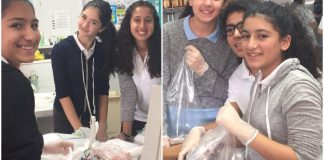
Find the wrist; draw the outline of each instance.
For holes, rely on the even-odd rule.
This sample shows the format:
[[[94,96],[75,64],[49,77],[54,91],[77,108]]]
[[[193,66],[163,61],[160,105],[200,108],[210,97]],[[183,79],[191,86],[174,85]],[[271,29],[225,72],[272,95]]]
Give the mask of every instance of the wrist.
[[[198,75],[201,76],[208,70],[209,66],[206,62],[204,64],[198,72]]]
[[[124,139],[125,140],[129,142],[132,142],[133,140],[133,136],[132,135],[128,135],[123,132],[121,132],[121,134]]]
[[[237,130],[235,134],[240,141],[246,146],[250,145],[248,144],[250,143],[254,140],[259,132],[259,131],[252,126],[246,122],[242,120],[241,119],[239,125],[237,126]]]

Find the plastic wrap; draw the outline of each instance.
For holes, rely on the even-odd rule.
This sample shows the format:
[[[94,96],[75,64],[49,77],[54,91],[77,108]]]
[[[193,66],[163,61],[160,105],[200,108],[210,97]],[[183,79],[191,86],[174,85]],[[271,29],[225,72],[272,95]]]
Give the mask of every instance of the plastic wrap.
[[[165,100],[166,102],[166,109],[167,117],[166,115],[167,127],[167,135],[171,138],[171,142],[176,141],[183,140],[183,137],[188,134],[191,128],[212,122],[215,120],[218,110],[217,106],[202,106],[199,97],[197,89],[194,85],[194,74],[192,70],[185,64],[185,55],[177,70],[168,87]]]
[[[195,98],[195,94],[193,80],[193,73],[185,63],[184,58],[183,58],[182,62],[179,67],[174,77],[171,81],[166,95],[166,101],[168,108],[167,107],[168,134],[172,137],[176,137],[181,136],[187,134],[192,127],[189,123],[187,123],[189,117],[185,113],[188,107],[193,108],[199,104]]]
[[[187,154],[186,160],[243,160],[244,158],[242,150],[240,150],[236,149],[236,142],[235,137],[228,132],[224,127],[220,126],[219,126],[214,129],[206,133],[202,138],[197,147],[193,148],[193,150]]]

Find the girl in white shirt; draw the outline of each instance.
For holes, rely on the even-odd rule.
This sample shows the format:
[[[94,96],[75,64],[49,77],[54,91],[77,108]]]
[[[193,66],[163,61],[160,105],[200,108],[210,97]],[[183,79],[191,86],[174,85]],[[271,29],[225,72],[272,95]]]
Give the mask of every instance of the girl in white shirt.
[[[161,31],[159,22],[159,18],[155,9],[149,2],[143,1],[137,1],[130,6],[127,10],[125,16],[118,34],[118,54],[119,54],[117,67],[121,94],[121,112],[122,127],[120,135],[118,137],[123,140],[132,141],[132,137],[145,127],[148,111],[152,85],[156,84],[160,84],[161,70]]]

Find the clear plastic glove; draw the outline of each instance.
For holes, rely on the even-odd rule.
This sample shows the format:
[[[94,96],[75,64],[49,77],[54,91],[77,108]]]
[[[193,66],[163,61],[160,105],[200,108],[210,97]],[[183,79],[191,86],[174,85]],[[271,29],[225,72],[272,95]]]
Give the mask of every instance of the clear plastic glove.
[[[169,148],[171,146],[170,141],[170,140],[169,136],[163,136],[163,148]]]
[[[199,126],[200,127],[195,127],[191,129],[184,142],[182,145],[182,147],[181,151],[180,151],[178,156],[178,160],[184,160],[187,153],[193,149],[194,147],[198,145],[201,138],[206,132],[204,128]]]
[[[228,131],[234,135],[246,146],[254,139],[259,132],[258,130],[254,128],[250,125],[244,121],[240,118],[238,113],[235,109],[230,103],[226,103],[225,106],[221,107],[216,119],[216,122],[220,125],[224,126]]]
[[[44,144],[43,149],[43,153],[46,154],[60,154],[67,155],[69,152],[69,148],[72,148],[73,150],[73,143],[67,142],[68,141],[58,140],[60,141],[49,142]]]
[[[89,138],[90,136],[90,128],[86,127],[80,127],[77,131],[76,129],[74,133],[72,133],[72,134],[80,138]]]
[[[194,72],[200,76],[202,76],[204,72],[208,69],[208,64],[206,62],[198,49],[191,45],[190,45],[185,48],[186,52],[186,63]]]
[[[99,123],[99,126],[98,131],[96,135],[96,139],[101,142],[104,142],[108,140],[107,134],[106,131],[106,127],[107,129],[106,123]]]

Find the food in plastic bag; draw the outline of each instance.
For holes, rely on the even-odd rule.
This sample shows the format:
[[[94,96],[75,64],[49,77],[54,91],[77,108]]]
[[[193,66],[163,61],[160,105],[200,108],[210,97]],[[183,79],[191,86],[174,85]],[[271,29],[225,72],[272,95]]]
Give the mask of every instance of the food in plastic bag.
[[[131,160],[131,156],[129,152],[126,152],[119,147],[119,146],[111,144],[107,145],[105,144],[107,143],[100,143],[100,144],[92,148],[92,150],[93,154],[98,156],[99,157],[104,160]]]
[[[236,148],[236,144],[235,137],[228,132],[224,127],[220,126],[219,126],[214,129],[210,131],[207,132],[203,137],[199,143],[197,147],[193,148],[193,150],[187,155],[186,160],[239,160],[243,159],[243,157],[242,152],[237,152]]]

